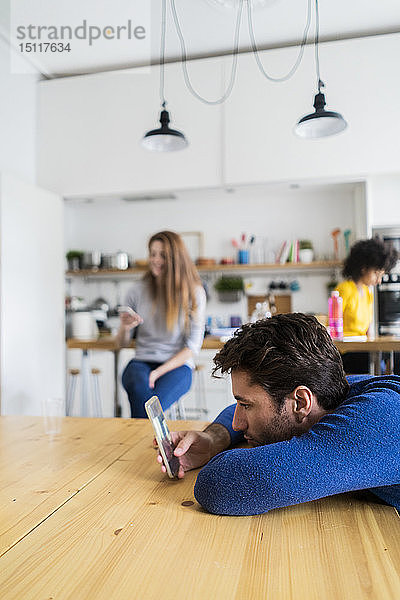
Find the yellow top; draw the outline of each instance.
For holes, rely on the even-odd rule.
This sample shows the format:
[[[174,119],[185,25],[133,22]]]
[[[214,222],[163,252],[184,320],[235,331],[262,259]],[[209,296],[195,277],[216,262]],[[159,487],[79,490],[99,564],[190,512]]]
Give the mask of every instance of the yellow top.
[[[366,285],[362,285],[362,292],[359,291],[356,284],[351,280],[347,280],[340,283],[336,289],[343,300],[343,336],[365,335],[372,321],[373,315],[373,294]]]

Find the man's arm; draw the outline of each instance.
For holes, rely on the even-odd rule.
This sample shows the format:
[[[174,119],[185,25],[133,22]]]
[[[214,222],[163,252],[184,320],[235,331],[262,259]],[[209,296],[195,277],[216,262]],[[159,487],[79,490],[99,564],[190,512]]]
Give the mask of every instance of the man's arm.
[[[400,441],[398,433],[400,424],[400,379],[395,377],[379,377],[355,385],[361,389],[333,413],[328,414],[308,432],[290,440],[250,449],[233,449],[215,456],[199,473],[194,490],[197,501],[210,513],[230,515],[251,515],[263,513],[275,508],[293,505],[352,490],[394,486],[400,482]]]

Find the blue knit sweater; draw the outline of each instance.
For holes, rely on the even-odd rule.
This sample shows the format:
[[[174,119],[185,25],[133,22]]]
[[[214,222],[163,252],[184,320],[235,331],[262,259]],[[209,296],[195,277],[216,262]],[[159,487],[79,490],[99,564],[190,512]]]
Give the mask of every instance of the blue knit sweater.
[[[288,506],[343,492],[367,488],[382,499],[400,510],[400,376],[369,377],[349,376],[350,390],[346,400],[332,413],[326,415],[307,432],[290,440],[253,448],[230,449],[214,457],[199,473],[194,490],[197,501],[210,513],[232,515],[250,515],[263,513],[275,508]],[[242,435],[231,428],[235,404],[225,409],[214,422],[224,425],[231,435],[232,445],[242,441]]]

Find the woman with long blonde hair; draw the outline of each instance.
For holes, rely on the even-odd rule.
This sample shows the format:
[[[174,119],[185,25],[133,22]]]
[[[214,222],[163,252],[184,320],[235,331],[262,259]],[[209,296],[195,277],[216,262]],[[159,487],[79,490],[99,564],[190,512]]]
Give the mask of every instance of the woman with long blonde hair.
[[[153,395],[157,395],[164,409],[168,408],[190,389],[194,364],[193,358],[200,351],[204,334],[206,296],[196,269],[180,236],[172,231],[162,231],[153,235],[149,241],[149,268],[143,278],[135,283],[128,292],[125,303],[130,310],[121,314],[120,328],[117,337],[121,345],[128,345],[133,329],[137,328],[135,358],[128,363],[122,375],[122,383],[128,394],[132,418],[146,418],[144,403]]]

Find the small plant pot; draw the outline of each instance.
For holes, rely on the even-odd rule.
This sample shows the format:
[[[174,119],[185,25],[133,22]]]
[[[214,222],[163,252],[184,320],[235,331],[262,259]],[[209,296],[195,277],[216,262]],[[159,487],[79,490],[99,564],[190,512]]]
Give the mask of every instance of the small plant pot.
[[[231,303],[238,302],[241,298],[243,292],[240,290],[226,290],[222,291],[218,291],[218,298],[220,302],[229,303]]]
[[[80,261],[79,257],[76,257],[68,259],[68,267],[69,271],[79,271],[80,269]]]
[[[301,263],[310,263],[313,261],[314,253],[312,249],[303,249],[299,250],[299,258]]]

